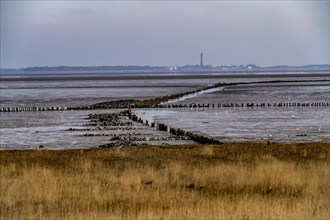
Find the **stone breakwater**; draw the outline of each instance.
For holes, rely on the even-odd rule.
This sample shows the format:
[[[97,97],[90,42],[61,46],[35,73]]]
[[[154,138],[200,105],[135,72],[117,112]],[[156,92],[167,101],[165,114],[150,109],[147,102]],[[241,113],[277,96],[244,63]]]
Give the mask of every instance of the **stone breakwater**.
[[[111,126],[130,126],[134,125],[130,122],[123,122],[120,118],[120,116],[127,116],[126,110],[122,112],[118,113],[112,113],[94,114],[89,114],[88,119],[91,121],[83,126],[104,126],[102,127]]]
[[[121,146],[125,147],[132,146],[137,146],[150,144],[150,142],[155,142],[163,144],[167,144],[164,142],[173,141],[188,141],[191,139],[186,136],[170,135],[167,131],[166,133],[160,132],[154,136],[149,136],[142,132],[141,131],[141,127],[144,127],[154,131],[150,126],[146,126],[146,123],[142,120],[133,120],[129,118],[132,116],[131,111],[127,110],[126,111],[116,112],[111,113],[93,114],[87,115],[89,116],[85,119],[89,121],[83,125],[87,128],[70,128],[65,131],[72,132],[93,132],[95,133],[88,133],[78,135],[84,137],[110,137],[107,140],[108,143],[99,145],[96,147],[105,148],[116,147]],[[112,133],[114,132],[106,133],[96,133],[94,131],[123,131],[126,133]],[[137,132],[128,133],[124,131],[134,130]],[[139,123],[140,129],[135,125]]]
[[[138,103],[142,101],[138,100],[128,99],[130,100],[118,100],[103,102],[94,104],[90,106],[71,107],[68,108],[68,110],[87,110],[100,109],[126,109],[131,106],[135,106]]]

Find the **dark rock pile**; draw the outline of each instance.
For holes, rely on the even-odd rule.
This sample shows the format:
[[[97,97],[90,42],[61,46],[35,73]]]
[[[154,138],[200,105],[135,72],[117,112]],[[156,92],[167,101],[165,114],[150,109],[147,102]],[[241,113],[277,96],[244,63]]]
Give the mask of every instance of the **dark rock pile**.
[[[104,148],[121,147],[126,147],[135,146],[148,145],[145,143],[140,143],[142,144],[138,143],[132,142],[128,140],[123,140],[125,141],[121,141],[111,142],[106,144],[100,145],[98,145],[98,148]]]
[[[136,100],[130,99],[128,100],[116,100],[104,102],[98,103],[88,106],[82,106],[68,107],[67,110],[81,110],[100,109],[126,109],[135,105],[141,102],[140,100]]]
[[[115,136],[111,138],[110,141],[162,141],[179,140],[188,140],[188,137],[169,136],[167,137],[147,137],[129,136]]]
[[[124,111],[119,113],[112,113],[94,114],[89,114],[88,120],[89,118],[90,122],[90,123],[85,124],[85,126],[104,126],[102,127],[109,126],[130,126],[134,125],[130,122],[123,122],[120,118],[120,116],[126,116]]]
[[[128,108],[133,105],[134,105],[139,102],[140,102],[139,100],[135,100],[131,99],[132,100],[119,100],[103,102],[95,104],[90,106],[91,109],[115,109]]]

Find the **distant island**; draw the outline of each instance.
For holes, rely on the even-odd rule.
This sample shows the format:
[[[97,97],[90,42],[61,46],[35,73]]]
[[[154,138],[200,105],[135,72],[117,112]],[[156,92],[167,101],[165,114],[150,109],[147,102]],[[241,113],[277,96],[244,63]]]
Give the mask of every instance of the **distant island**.
[[[121,65],[111,66],[43,66],[31,67],[16,69],[1,68],[1,73],[5,73],[18,72],[22,73],[41,72],[87,72],[85,71],[94,72],[92,71],[99,72],[99,71],[106,72],[133,72],[131,73],[138,72],[180,72],[245,72],[262,72],[266,71],[271,72],[277,72],[275,71],[285,72],[302,71],[311,72],[315,71],[320,72],[330,71],[330,64],[312,64],[300,66],[294,66],[282,65],[265,67],[261,67],[254,64],[248,64],[244,65],[242,64],[240,65],[223,65],[219,66],[205,65],[195,65],[173,66],[152,66],[146,65],[142,66],[136,65],[131,65],[125,66]]]

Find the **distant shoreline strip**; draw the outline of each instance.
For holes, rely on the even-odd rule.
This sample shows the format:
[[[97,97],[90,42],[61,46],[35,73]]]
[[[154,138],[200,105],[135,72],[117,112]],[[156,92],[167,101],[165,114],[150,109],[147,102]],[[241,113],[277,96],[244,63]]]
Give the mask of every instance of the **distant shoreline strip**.
[[[312,77],[330,77],[330,72],[320,73],[309,73],[277,73],[279,74],[271,73],[258,73],[236,74],[212,74],[208,73],[192,74],[173,74],[159,75],[161,74],[153,75],[133,75],[135,74],[127,75],[101,75],[97,76],[77,75],[63,76],[62,74],[58,76],[48,75],[42,76],[41,74],[35,75],[26,75],[14,76],[5,75],[0,76],[0,81],[56,81],[89,80],[146,80],[169,79],[224,79],[247,78],[284,78],[297,77],[301,78]]]

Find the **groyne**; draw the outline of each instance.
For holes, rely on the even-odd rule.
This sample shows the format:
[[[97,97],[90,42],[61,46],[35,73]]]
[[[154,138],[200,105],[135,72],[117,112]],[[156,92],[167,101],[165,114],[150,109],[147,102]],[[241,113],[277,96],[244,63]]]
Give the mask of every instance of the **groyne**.
[[[285,102],[275,103],[277,102],[271,103],[266,103],[264,102],[260,103],[256,103],[250,102],[248,103],[212,103],[204,104],[206,103],[200,104],[195,103],[185,104],[173,104],[159,105],[155,107],[160,108],[211,108],[236,107],[246,108],[263,107],[329,107],[330,105],[328,102],[315,102],[311,103],[307,102]]]
[[[17,112],[34,111],[61,111],[68,110],[68,107],[2,107],[1,109],[0,107],[0,112]]]
[[[153,127],[161,131],[167,132],[173,135],[180,137],[185,136],[194,141],[201,144],[223,144],[223,142],[213,138],[205,136],[201,134],[190,131],[188,131],[178,128],[171,127],[163,123],[148,122],[148,120],[144,120],[143,118],[139,117],[133,112],[129,108],[128,115],[129,119],[144,124],[144,125]]]
[[[330,107],[330,102],[291,102],[267,103],[263,102],[259,103],[254,103],[212,103],[204,104],[199,103],[181,104],[165,104],[153,105],[152,107],[144,105],[140,106],[133,105],[122,107],[104,107],[100,108],[87,106],[75,107],[18,107],[10,108],[4,107],[0,108],[0,112],[15,112],[38,111],[54,111],[77,110],[83,110],[106,109],[116,109],[139,108],[229,108],[227,107],[236,108],[269,108],[292,107]]]

